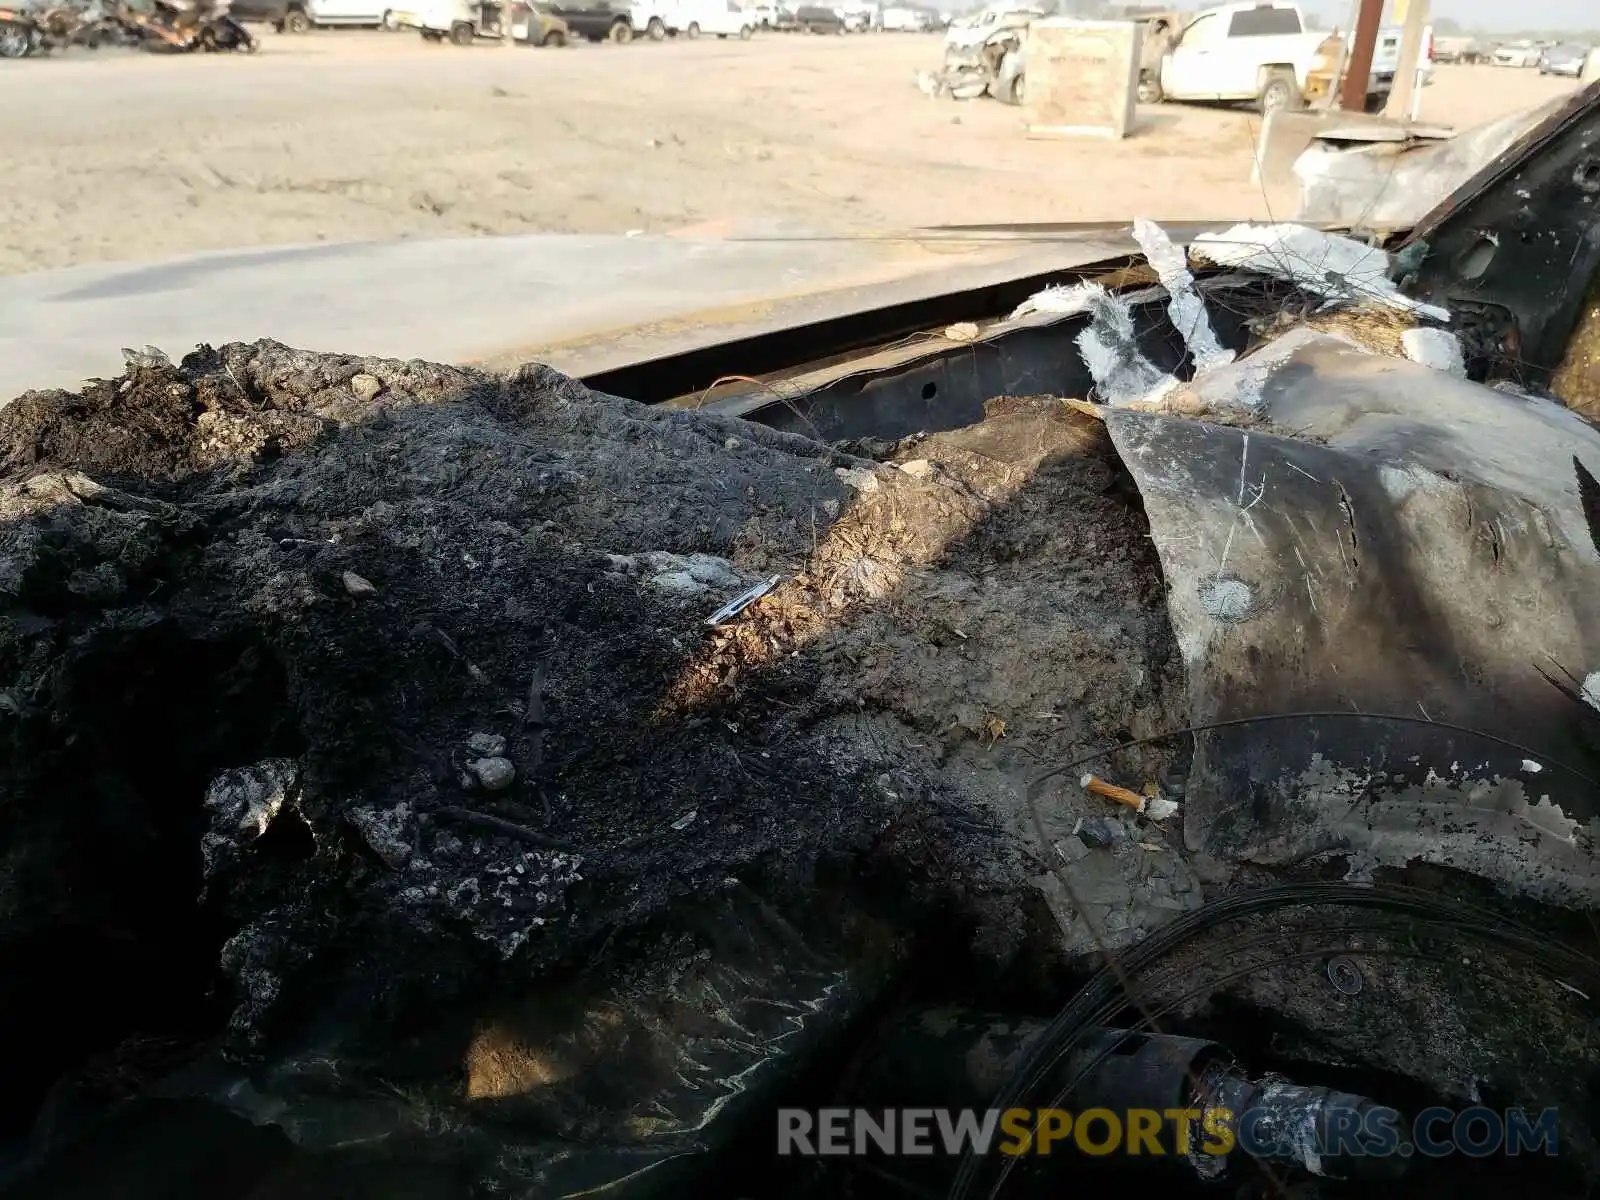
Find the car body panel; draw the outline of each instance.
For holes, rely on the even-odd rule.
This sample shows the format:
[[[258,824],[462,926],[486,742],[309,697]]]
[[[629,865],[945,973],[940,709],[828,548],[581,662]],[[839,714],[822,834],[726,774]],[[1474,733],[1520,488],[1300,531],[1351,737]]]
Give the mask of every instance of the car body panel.
[[[511,35],[515,41],[541,47],[558,39],[562,44],[571,39],[571,32],[565,21],[543,5],[532,5],[519,3],[512,5],[510,13]]]
[[[390,8],[384,0],[305,0],[303,9],[315,25],[340,25],[379,26]]]
[[[242,22],[278,25],[285,19],[289,6],[288,0],[234,0],[229,9],[229,14]]]

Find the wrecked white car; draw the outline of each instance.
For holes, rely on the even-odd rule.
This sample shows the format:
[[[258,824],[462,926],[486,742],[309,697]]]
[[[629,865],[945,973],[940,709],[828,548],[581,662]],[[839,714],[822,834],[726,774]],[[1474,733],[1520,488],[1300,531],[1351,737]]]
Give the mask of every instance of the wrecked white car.
[[[917,86],[926,95],[964,100],[990,95],[1006,104],[1019,105],[1024,101],[1025,40],[1028,27],[1037,13],[1008,11],[986,23],[982,37],[953,38],[947,43],[942,71],[920,71],[916,77]]]

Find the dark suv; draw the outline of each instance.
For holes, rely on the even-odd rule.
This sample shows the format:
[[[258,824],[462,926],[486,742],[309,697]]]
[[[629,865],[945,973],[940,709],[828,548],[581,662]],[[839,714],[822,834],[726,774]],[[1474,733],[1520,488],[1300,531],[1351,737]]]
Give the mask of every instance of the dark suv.
[[[278,31],[299,34],[309,32],[314,25],[306,11],[304,0],[232,0],[228,11],[234,18],[244,22],[269,24]]]
[[[795,20],[798,27],[806,33],[827,34],[841,34],[845,32],[845,26],[843,20],[835,9],[821,6],[800,6],[795,13]]]
[[[629,5],[616,0],[557,0],[549,6],[552,13],[562,19],[575,37],[581,37],[593,42],[605,40],[622,43],[631,41],[634,33]]]
[[[289,0],[233,0],[229,8],[230,15],[241,21],[268,24],[281,28],[289,12]]]

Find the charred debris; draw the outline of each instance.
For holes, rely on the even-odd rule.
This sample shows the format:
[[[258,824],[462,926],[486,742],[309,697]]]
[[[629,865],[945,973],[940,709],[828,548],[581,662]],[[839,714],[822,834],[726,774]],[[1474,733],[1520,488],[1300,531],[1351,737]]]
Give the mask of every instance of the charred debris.
[[[19,397],[0,412],[0,773],[0,1025],[12,1070],[1,1113],[7,1195],[42,1197],[1032,1196],[1135,1178],[1187,1195],[1585,1195],[1599,1162],[1595,839],[1600,800],[1600,556],[1596,546],[1600,308],[1600,89],[1589,89],[1390,246],[1284,225],[1180,237],[1140,221],[1137,255],[1028,292],[897,341],[875,315],[583,384],[536,365],[510,374],[298,351],[270,342],[129,353],[123,377]],[[775,1157],[779,1106],[1049,1106],[1258,1110],[1285,1136],[1231,1156]],[[1326,1142],[1336,1112],[1555,1109],[1557,1154],[1352,1155]],[[740,367],[764,379],[741,396],[705,386]]]

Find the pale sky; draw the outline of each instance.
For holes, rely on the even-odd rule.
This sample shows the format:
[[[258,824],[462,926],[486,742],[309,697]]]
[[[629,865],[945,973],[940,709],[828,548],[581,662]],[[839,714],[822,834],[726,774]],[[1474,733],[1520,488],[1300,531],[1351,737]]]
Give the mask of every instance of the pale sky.
[[[1433,0],[1432,11],[1434,15],[1452,18],[1469,27],[1488,29],[1535,29],[1548,30],[1592,28],[1600,24],[1600,5],[1594,0],[1518,0],[1513,5],[1501,0]],[[1323,0],[1322,9],[1339,7],[1336,1]]]

